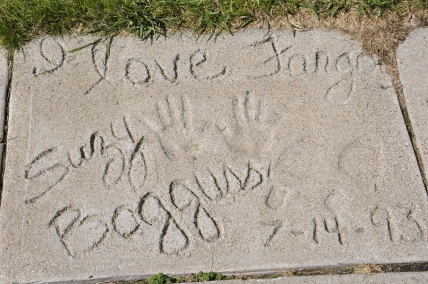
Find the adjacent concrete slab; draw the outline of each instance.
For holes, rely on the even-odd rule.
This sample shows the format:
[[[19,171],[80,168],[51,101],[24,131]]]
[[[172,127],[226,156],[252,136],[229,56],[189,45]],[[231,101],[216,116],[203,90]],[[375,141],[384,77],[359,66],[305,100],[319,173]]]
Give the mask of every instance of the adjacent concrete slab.
[[[160,272],[178,274],[201,271],[237,272],[272,271],[293,267],[362,263],[426,261],[428,257],[427,234],[427,198],[390,78],[377,64],[375,58],[364,54],[359,44],[340,33],[316,30],[299,33],[294,37],[288,30],[268,34],[263,30],[250,30],[236,35],[207,39],[184,35],[144,42],[131,38],[116,38],[112,41],[94,42],[94,38],[43,38],[28,44],[26,55],[17,52],[15,59],[10,114],[7,164],[1,212],[1,274],[5,282],[43,282],[144,276]],[[87,48],[74,52],[66,52],[87,44]]]
[[[337,275],[310,276],[290,277],[286,277],[271,279],[249,280],[237,280],[221,281],[211,282],[214,284],[413,284],[428,283],[428,272],[421,272],[419,273],[390,273],[368,274]]]
[[[412,31],[403,44],[400,45],[397,51],[397,63],[399,71],[401,83],[403,84],[403,92],[405,97],[410,118],[416,137],[416,143],[421,153],[426,173],[428,164],[428,103],[428,59],[427,55],[428,51],[428,28],[422,28]]]

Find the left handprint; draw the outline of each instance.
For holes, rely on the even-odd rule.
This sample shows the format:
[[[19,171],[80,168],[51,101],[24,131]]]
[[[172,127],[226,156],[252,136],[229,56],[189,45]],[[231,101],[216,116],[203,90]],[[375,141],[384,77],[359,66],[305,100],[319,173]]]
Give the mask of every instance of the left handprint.
[[[203,130],[196,129],[193,124],[192,109],[190,102],[187,96],[176,97],[168,96],[165,101],[162,101],[157,104],[157,112],[159,117],[160,123],[155,123],[146,119],[145,122],[148,127],[156,134],[162,149],[167,158],[171,160],[182,160],[197,157],[202,151],[205,143],[202,138]]]

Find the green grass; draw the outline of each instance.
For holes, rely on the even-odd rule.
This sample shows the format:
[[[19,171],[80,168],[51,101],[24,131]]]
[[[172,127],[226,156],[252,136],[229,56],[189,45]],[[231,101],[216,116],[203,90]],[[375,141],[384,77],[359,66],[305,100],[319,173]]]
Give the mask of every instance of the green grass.
[[[164,273],[160,273],[158,274],[153,276],[147,280],[147,283],[150,284],[170,284],[175,283],[174,278],[172,278],[168,276],[163,274]]]
[[[210,272],[204,272],[200,271],[196,276],[196,281],[199,282],[216,281],[222,280],[222,275],[218,273]]]
[[[134,33],[141,38],[147,38],[159,33],[172,32],[178,29],[190,29],[196,32],[213,32],[217,33],[241,28],[255,21],[274,21],[281,18],[286,20],[288,15],[294,14],[302,10],[310,11],[318,18],[334,17],[339,13],[354,10],[362,14],[380,16],[384,13],[390,11],[400,14],[404,11],[428,9],[428,0],[247,0],[100,0],[0,0],[0,44],[9,48],[18,48],[35,37],[46,34],[57,35],[71,32],[78,33],[96,33],[104,35],[114,35],[124,31]]]
[[[167,284],[180,283],[185,282],[185,278],[175,277],[171,277],[166,275],[162,273],[160,273],[151,277],[145,281],[142,281],[139,283],[144,284]],[[194,276],[192,281],[199,282],[216,281],[224,279],[224,278],[221,274],[213,272],[202,272],[202,271],[194,275],[192,276]]]

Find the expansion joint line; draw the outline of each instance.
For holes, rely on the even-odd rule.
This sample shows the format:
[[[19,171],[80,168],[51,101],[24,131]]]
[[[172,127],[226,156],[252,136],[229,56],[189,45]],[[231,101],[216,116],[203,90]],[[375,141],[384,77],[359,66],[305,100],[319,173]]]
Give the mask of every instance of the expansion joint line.
[[[3,125],[0,125],[2,128],[3,139],[2,143],[4,148],[3,151],[2,156],[0,160],[0,171],[1,175],[0,180],[0,209],[1,207],[2,195],[3,189],[3,185],[5,169],[5,165],[7,149],[8,133],[9,110],[9,106],[12,88],[13,67],[14,65],[14,50],[9,50],[7,54],[8,70],[8,78],[6,88],[6,92],[5,99],[3,107],[0,111],[4,112],[4,121]]]

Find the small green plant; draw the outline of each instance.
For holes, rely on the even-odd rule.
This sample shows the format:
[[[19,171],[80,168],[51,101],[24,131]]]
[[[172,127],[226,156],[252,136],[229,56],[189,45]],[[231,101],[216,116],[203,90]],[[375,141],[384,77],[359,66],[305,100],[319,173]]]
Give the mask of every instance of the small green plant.
[[[196,279],[199,282],[203,281],[202,282],[218,280],[222,280],[222,278],[223,278],[221,274],[212,272],[203,272],[201,271],[197,274]]]
[[[168,276],[163,274],[164,273],[160,273],[158,274],[153,276],[148,279],[148,283],[151,284],[171,284],[173,283],[173,279],[172,278]]]

